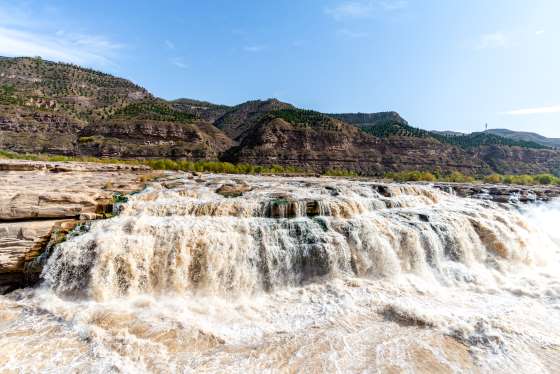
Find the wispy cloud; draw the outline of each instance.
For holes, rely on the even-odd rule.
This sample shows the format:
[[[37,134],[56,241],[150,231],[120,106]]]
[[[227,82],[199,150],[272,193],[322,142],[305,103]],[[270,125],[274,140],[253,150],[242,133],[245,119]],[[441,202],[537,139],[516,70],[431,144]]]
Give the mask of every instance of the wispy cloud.
[[[174,57],[170,59],[171,64],[172,64],[177,67],[182,69],[186,69],[189,68],[189,65],[185,62],[183,57]]]
[[[402,10],[408,7],[408,1],[402,0],[395,0],[393,1],[380,1],[379,3],[383,9],[390,11]]]
[[[46,59],[88,65],[104,66],[113,64],[112,58],[118,50],[122,48],[122,45],[113,42],[100,36],[95,35],[75,34],[68,34],[60,31],[51,34],[31,31],[27,31],[4,27],[0,26],[0,55],[9,56],[40,56]]]
[[[323,10],[326,14],[332,17],[336,20],[366,18],[370,18],[383,11],[395,11],[405,9],[408,5],[408,1],[402,0],[387,0],[383,1],[373,0],[354,0],[352,1],[344,1],[333,6],[327,7]]]
[[[35,13],[24,7],[9,7],[5,5],[0,5],[0,55],[9,56],[40,56],[46,59],[57,61],[69,62],[83,65],[103,67],[115,65],[113,60],[124,46],[100,35],[88,33],[68,32],[60,28],[60,22],[50,21],[43,19],[35,19]]]
[[[260,52],[265,49],[265,47],[261,45],[248,45],[244,47],[243,46],[243,50],[247,52],[255,53]]]
[[[338,20],[346,18],[367,18],[372,16],[374,12],[374,7],[372,2],[347,1],[337,5],[333,7],[327,7],[324,12],[329,15]]]
[[[502,114],[518,116],[516,115],[526,115],[543,114],[560,113],[560,105],[554,105],[552,106],[543,107],[529,108],[512,110],[504,112]]]
[[[475,46],[476,49],[483,49],[502,48],[507,46],[509,42],[507,35],[501,32],[495,32],[493,33],[489,33],[481,35]]]
[[[167,48],[172,50],[175,49],[175,45],[172,41],[168,40],[165,40],[164,43]]]
[[[542,30],[537,30],[535,33],[535,35],[541,35],[545,33],[545,30],[544,30],[540,29]]]

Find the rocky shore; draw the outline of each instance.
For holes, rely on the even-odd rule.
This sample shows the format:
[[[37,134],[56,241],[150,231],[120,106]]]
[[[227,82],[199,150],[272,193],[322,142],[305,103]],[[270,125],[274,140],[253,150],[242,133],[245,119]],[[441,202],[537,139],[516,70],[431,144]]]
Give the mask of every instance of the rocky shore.
[[[460,197],[476,198],[480,199],[489,200],[500,203],[516,203],[547,202],[553,199],[560,197],[560,186],[531,186],[509,185],[476,184],[468,183],[435,183],[434,187],[443,191],[452,193]]]
[[[35,276],[28,271],[30,262],[41,254],[50,243],[60,240],[79,223],[110,216],[117,196],[142,189],[146,181],[152,177],[152,171],[145,166],[83,163],[70,163],[0,160],[0,293],[4,293],[27,284]]]

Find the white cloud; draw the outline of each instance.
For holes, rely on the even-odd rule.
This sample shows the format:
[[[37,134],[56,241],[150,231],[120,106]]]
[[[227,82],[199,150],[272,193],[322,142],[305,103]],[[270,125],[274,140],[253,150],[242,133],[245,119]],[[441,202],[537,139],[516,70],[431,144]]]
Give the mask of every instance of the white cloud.
[[[123,48],[122,44],[116,43],[101,35],[66,31],[59,26],[65,23],[55,17],[44,17],[38,9],[26,7],[24,2],[22,6],[16,6],[5,4],[0,4],[0,56],[40,56],[49,60],[68,62],[95,67],[115,66],[114,61],[119,51]],[[67,24],[69,29],[75,29],[75,27]]]
[[[244,51],[254,53],[262,51],[265,47],[260,45],[248,45],[243,48]]]
[[[164,42],[165,46],[169,49],[175,49],[175,45],[172,41],[168,40],[165,40]]]
[[[540,29],[542,30],[537,30],[535,33],[535,35],[541,35],[545,33],[545,30],[544,30]]]
[[[68,62],[85,65],[105,66],[113,64],[112,58],[122,45],[113,42],[100,36],[95,35],[73,34],[68,34],[63,31],[59,30],[50,34],[47,32],[38,32],[27,30],[22,30],[0,26],[0,55],[9,56],[40,56],[49,60]]]
[[[507,46],[509,42],[508,37],[504,33],[500,32],[496,32],[494,33],[490,33],[481,35],[476,45],[476,49],[482,49],[501,48]]]
[[[374,6],[373,2],[346,1],[336,6],[331,8],[329,7],[325,9],[325,13],[329,15],[338,20],[345,18],[367,18],[372,16],[374,12]]]
[[[504,112],[501,114],[514,115],[524,115],[543,114],[560,113],[560,105],[555,105],[554,106],[542,107],[532,108],[518,109]]]
[[[325,13],[337,20],[350,19],[369,18],[383,11],[396,11],[404,9],[408,6],[408,1],[404,0],[386,0],[382,1],[372,0],[353,0],[351,1],[344,1],[334,6],[325,8]]]
[[[383,9],[390,11],[402,10],[408,7],[408,1],[402,0],[397,0],[393,1],[383,1],[379,2],[379,3]]]
[[[177,67],[182,69],[186,69],[190,67],[189,66],[184,60],[182,57],[175,57],[170,60],[170,61],[173,65]]]

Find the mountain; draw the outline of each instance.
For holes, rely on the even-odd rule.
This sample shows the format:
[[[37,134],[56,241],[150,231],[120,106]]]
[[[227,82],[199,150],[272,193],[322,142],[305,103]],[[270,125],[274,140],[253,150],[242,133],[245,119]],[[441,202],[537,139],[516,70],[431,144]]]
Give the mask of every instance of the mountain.
[[[517,140],[532,142],[540,144],[547,147],[556,148],[560,148],[560,138],[548,138],[538,134],[537,133],[527,132],[514,131],[506,129],[490,129],[485,131],[487,133],[506,138],[510,139]]]
[[[234,107],[220,118],[216,120],[214,124],[234,140],[239,142],[243,140],[249,130],[259,122],[264,115],[270,112],[283,109],[290,109],[295,108],[290,104],[284,103],[276,99],[270,99],[265,101],[257,100],[247,102]]]
[[[37,58],[9,58],[0,60],[0,148],[18,152],[49,153],[69,155],[88,155],[104,157],[165,157],[199,159],[217,159],[220,153],[231,146],[232,140],[212,125],[213,120],[224,114],[228,107],[210,105],[202,102],[180,100],[169,102],[156,98],[145,89],[127,80],[96,71],[69,64],[48,62]]]
[[[225,105],[221,105],[210,103],[205,101],[201,101],[190,99],[183,98],[181,99],[174,100],[170,102],[173,109],[183,112],[191,114],[209,123],[213,123],[220,118],[225,114],[233,108]]]
[[[534,142],[507,138],[485,132],[466,134],[451,132],[443,132],[429,131],[417,128],[411,126],[395,112],[382,112],[384,113],[370,114],[357,113],[354,118],[352,114],[334,115],[330,115],[339,118],[346,118],[350,119],[352,123],[366,132],[380,138],[401,137],[432,138],[444,143],[446,143],[464,148],[471,148],[486,145],[496,145],[515,146],[527,148],[541,149],[546,147],[540,144]],[[377,120],[366,123],[361,121],[363,119],[375,119]]]
[[[157,98],[145,89],[125,79],[74,65],[45,61],[38,58],[1,58],[0,63],[0,148],[22,153],[26,152],[128,158],[164,158],[199,160],[215,160],[266,165],[296,166],[319,172],[331,169],[349,169],[369,176],[397,170],[458,171],[470,174],[560,172],[560,153],[534,140],[523,138],[516,139],[491,133],[447,134],[431,132],[413,127],[396,112],[327,114],[301,109],[275,99],[249,101],[235,106],[220,105],[186,98],[169,101]]]

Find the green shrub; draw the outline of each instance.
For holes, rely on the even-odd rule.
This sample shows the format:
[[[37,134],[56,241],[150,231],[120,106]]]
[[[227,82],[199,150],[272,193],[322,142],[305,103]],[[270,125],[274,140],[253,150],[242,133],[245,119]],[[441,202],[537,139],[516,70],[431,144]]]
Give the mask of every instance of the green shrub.
[[[534,179],[539,183],[537,184],[546,185],[556,184],[558,178],[553,175],[549,174],[541,174],[534,177]]]
[[[438,180],[433,174],[429,172],[413,171],[403,171],[405,172],[400,172],[386,173],[385,178],[394,180],[398,182],[413,181],[425,181],[432,182]]]
[[[475,178],[471,176],[464,175],[463,173],[456,171],[454,171],[449,175],[443,178],[443,180],[448,182],[463,183],[471,183],[475,181]]]
[[[85,143],[92,142],[96,139],[92,136],[89,136],[85,137],[81,137],[78,139],[79,143]]]
[[[528,175],[508,175],[504,177],[503,183],[508,184],[526,185],[530,185],[535,184],[535,180],[532,176]]]
[[[498,184],[503,183],[504,179],[504,178],[502,175],[498,174],[493,174],[484,178],[484,182],[487,183],[494,184]]]
[[[324,175],[329,176],[350,177],[356,177],[358,174],[354,171],[343,169],[329,169],[324,174]]]

